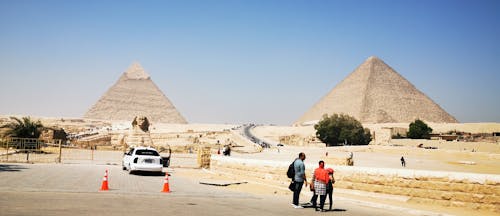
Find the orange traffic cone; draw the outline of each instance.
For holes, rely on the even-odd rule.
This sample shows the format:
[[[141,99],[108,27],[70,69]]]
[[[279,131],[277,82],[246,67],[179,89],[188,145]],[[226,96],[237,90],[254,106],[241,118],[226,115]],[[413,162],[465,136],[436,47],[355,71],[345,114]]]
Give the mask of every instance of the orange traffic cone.
[[[165,177],[164,181],[163,190],[161,192],[169,193],[170,192],[169,185],[169,176],[167,171]]]
[[[106,191],[109,190],[108,183],[108,169],[107,171],[106,169],[105,174],[103,178],[102,185],[100,190],[102,191]]]

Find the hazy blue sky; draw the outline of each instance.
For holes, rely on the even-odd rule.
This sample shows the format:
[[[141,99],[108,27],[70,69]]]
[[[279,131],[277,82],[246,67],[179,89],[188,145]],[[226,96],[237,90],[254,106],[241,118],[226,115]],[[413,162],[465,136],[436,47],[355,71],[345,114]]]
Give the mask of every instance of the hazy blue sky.
[[[119,77],[133,61],[138,61],[189,122],[210,123],[242,123],[247,122],[291,124],[367,58],[372,55],[377,55],[461,122],[500,122],[500,1],[395,0],[391,1],[372,0],[364,1],[236,1],[50,1],[0,0],[0,114],[17,114],[47,116],[81,117]]]

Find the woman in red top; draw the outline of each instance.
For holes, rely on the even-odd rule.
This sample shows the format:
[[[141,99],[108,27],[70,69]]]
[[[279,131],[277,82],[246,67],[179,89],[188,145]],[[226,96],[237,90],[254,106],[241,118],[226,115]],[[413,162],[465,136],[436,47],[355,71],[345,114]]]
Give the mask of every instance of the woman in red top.
[[[316,205],[316,200],[315,198],[313,204],[314,204],[316,211],[326,211],[323,209],[326,197],[326,191],[327,183],[328,183],[330,179],[328,171],[324,169],[324,161],[319,161],[319,167],[315,169],[313,177],[314,191],[316,199],[318,195],[320,196],[320,208],[318,209]]]

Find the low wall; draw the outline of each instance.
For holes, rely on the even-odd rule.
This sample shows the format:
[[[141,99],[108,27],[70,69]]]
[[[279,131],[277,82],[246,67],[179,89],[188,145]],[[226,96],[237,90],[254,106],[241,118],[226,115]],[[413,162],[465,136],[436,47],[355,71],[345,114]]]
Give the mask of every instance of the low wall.
[[[381,193],[407,196],[416,202],[437,204],[445,206],[464,207],[464,208],[485,210],[500,213],[500,175],[481,174],[469,173],[431,171],[400,169],[376,168],[341,166],[334,166],[336,182],[335,187]],[[291,162],[234,158],[228,157],[212,156],[212,167],[216,168],[225,169],[235,175],[258,177],[263,180],[271,181],[276,184],[285,187],[289,184],[289,180],[286,176],[286,170]],[[306,163],[306,172],[308,179],[316,166],[316,164],[310,164]]]

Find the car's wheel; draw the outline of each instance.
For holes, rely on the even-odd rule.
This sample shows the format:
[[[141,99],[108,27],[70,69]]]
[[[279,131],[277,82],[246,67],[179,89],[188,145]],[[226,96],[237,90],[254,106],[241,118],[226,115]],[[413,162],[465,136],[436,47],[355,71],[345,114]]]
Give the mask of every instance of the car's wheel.
[[[128,170],[129,174],[133,174],[133,169],[132,171],[131,167],[129,163]]]
[[[123,162],[122,163],[122,170],[126,170],[126,168]]]

